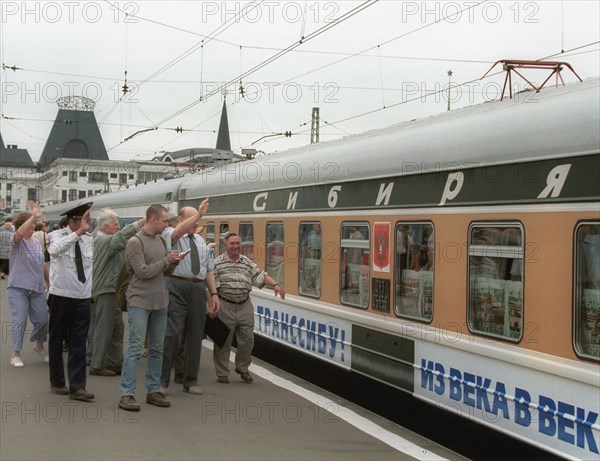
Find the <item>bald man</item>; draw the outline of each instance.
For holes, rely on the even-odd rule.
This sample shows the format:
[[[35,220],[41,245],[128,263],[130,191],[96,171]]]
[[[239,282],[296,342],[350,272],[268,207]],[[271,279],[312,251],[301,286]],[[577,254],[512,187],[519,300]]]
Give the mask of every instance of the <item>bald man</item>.
[[[163,393],[165,393],[170,383],[172,369],[183,340],[184,354],[183,391],[193,395],[202,395],[202,390],[198,385],[198,375],[202,341],[207,310],[206,290],[213,300],[211,313],[216,313],[220,307],[213,270],[213,264],[205,241],[196,231],[208,207],[208,198],[201,203],[197,210],[191,207],[184,207],[179,212],[178,224],[175,228],[167,227],[163,233],[169,249],[187,253],[173,273],[165,279],[170,299],[166,332],[164,341],[161,383]]]

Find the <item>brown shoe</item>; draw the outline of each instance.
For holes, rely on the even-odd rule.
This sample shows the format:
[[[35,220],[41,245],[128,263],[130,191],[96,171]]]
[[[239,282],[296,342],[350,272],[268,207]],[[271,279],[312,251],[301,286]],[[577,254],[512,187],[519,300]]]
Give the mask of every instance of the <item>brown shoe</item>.
[[[219,383],[228,383],[230,382],[228,376],[224,376],[224,375],[222,376],[218,376],[218,379],[217,379]]]
[[[94,398],[94,394],[89,392],[82,388],[75,391],[69,393],[69,399],[73,400],[86,401],[93,400]]]
[[[244,382],[249,384],[253,383],[253,379],[252,375],[248,372],[241,372],[239,373],[241,378]]]
[[[146,403],[152,404],[161,407],[170,407],[171,403],[166,399],[164,394],[160,392],[151,392],[153,393],[148,393],[146,397]]]
[[[108,377],[112,377],[116,376],[116,373],[108,368],[104,368],[100,369],[91,367],[90,368],[89,374],[91,375]]]
[[[114,373],[116,374],[114,375],[121,375],[122,371],[122,367],[120,366],[107,366],[106,368]]]
[[[118,403],[119,408],[120,408],[127,411],[131,411],[135,412],[140,411],[140,406],[137,402],[134,397],[130,395],[125,395],[127,396],[122,396]]]

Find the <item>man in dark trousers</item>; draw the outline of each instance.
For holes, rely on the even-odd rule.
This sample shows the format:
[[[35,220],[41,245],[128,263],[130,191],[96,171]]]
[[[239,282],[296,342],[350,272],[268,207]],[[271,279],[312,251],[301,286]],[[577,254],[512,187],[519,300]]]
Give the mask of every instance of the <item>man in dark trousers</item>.
[[[67,218],[67,226],[56,233],[48,248],[51,259],[50,270],[50,285],[48,303],[50,315],[49,322],[49,359],[51,392],[61,395],[69,395],[69,399],[86,401],[94,399],[94,395],[86,390],[86,341],[90,320],[90,309],[92,284],[93,240],[88,231],[90,227],[89,214],[90,202],[71,209],[64,214]],[[65,380],[63,358],[63,341],[69,339],[68,363],[67,367],[69,388],[65,387]]]

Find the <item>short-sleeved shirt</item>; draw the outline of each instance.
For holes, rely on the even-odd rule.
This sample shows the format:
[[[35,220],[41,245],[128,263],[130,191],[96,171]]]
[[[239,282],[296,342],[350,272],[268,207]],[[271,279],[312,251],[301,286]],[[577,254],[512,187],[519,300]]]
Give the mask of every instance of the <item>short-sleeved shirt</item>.
[[[206,243],[202,237],[197,234],[192,234],[199,254],[200,270],[198,274],[193,274],[191,266],[192,257],[189,254],[180,261],[173,273],[174,276],[193,277],[204,280],[207,273],[213,271],[213,261],[209,256],[209,252]],[[174,228],[168,227],[162,232],[165,239],[168,249],[183,252],[190,249],[190,238],[189,234],[184,235],[173,245],[171,239]]]
[[[12,288],[20,288],[40,293],[45,292],[44,273],[44,259],[43,250],[39,242],[33,238],[30,240],[22,239],[17,243],[14,241],[15,233],[11,233],[10,239],[11,251],[9,266],[10,267],[7,287]]]
[[[54,295],[64,297],[76,299],[86,299],[91,298],[92,282],[93,248],[93,239],[91,235],[87,233],[79,236],[68,227],[57,231],[48,247],[48,251],[51,256],[50,267],[50,293]],[[75,246],[79,244],[82,256],[82,263],[86,279],[84,283],[80,282],[78,278]]]

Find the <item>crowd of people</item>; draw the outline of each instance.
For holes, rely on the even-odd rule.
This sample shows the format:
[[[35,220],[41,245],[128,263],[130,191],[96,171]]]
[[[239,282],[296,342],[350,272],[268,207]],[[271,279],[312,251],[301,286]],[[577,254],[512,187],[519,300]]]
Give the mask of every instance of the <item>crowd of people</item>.
[[[147,403],[162,407],[171,406],[166,396],[174,369],[175,382],[183,385],[183,391],[192,395],[202,395],[202,389],[198,386],[200,359],[206,318],[217,318],[230,331],[221,347],[214,345],[213,359],[218,383],[229,384],[229,352],[235,335],[238,346],[235,361],[235,370],[246,384],[254,382],[249,370],[253,345],[254,310],[249,297],[252,287],[272,286],[276,296],[285,297],[284,289],[250,259],[240,253],[241,243],[238,234],[230,233],[225,237],[225,252],[214,260],[202,233],[201,221],[209,206],[208,198],[197,208],[183,207],[175,218],[160,203],[148,207],[145,218],[120,229],[119,216],[111,209],[98,210],[96,229],[91,233],[90,202],[65,212],[60,224],[51,232],[39,206],[2,224],[0,232],[0,278],[8,277],[7,292],[12,329],[12,348],[11,365],[17,369],[24,366],[21,354],[27,321],[34,325],[30,340],[41,359],[49,363],[50,392],[76,400],[91,401],[95,395],[87,389],[87,365],[90,375],[105,377],[120,376],[118,407],[128,411],[140,411],[140,404],[136,401],[137,371],[141,359],[147,355],[145,382]],[[127,278],[126,290],[128,345],[124,347],[125,323],[117,298],[121,278]],[[64,353],[67,352],[67,372],[65,377]],[[128,277],[119,277],[125,270]]]

